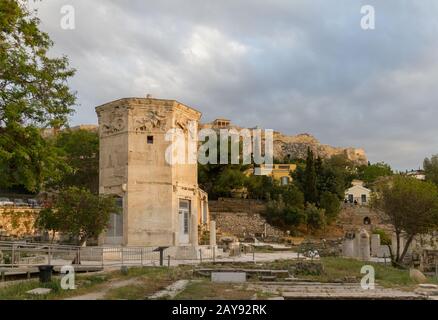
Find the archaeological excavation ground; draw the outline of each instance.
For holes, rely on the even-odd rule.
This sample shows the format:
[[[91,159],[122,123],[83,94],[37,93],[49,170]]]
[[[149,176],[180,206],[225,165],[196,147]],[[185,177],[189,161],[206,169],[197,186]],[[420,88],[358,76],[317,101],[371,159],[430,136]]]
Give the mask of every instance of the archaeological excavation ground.
[[[27,311],[46,318],[81,317],[93,309],[99,318],[136,316],[162,319],[295,318],[302,309],[308,317],[323,311],[323,318],[360,315],[393,318],[407,309],[423,316],[438,301],[438,117],[437,4],[435,0],[376,1],[236,0],[230,1],[178,0],[101,0],[51,1],[0,0],[0,317],[11,311],[15,317]],[[348,303],[355,312],[345,312]]]

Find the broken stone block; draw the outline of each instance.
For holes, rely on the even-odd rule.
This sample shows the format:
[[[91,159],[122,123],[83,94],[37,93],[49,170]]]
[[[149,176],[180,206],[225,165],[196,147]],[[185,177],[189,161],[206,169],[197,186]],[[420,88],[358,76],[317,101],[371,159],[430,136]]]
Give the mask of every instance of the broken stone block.
[[[27,294],[36,295],[45,295],[49,294],[52,290],[53,289],[45,288],[37,288],[26,292]]]
[[[276,281],[277,279],[277,277],[275,276],[262,276],[258,279],[260,279],[260,281]]]
[[[362,229],[360,232],[359,237],[359,259],[363,260],[364,261],[369,261],[371,257],[370,238],[369,234],[366,230]]]
[[[417,294],[430,297],[431,296],[438,296],[438,286],[433,284],[420,284],[416,290],[415,291]]]
[[[289,282],[299,281],[299,279],[294,277],[287,277],[289,278],[285,278],[284,281]]]
[[[212,272],[211,275],[211,281],[215,283],[242,283],[246,282],[246,273],[242,272]]]
[[[410,278],[414,281],[418,283],[426,283],[427,281],[427,279],[425,275],[420,271],[417,269],[412,269],[414,268],[410,269]]]

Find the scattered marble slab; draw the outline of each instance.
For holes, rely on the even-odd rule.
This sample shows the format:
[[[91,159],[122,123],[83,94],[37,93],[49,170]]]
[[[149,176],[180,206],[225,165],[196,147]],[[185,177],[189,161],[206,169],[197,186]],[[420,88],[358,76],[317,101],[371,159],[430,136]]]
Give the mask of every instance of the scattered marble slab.
[[[261,280],[259,281],[273,281],[277,280],[277,277],[275,276],[262,276],[258,278]]]
[[[313,283],[288,282],[280,283],[266,283],[261,282],[257,283],[250,283],[247,285],[247,289],[271,294],[275,296],[282,296],[285,300],[308,299],[353,299],[376,300],[426,300],[431,298],[431,296],[424,296],[413,292],[409,292],[393,289],[388,289],[376,286],[375,290],[363,290],[359,284],[355,284],[321,283],[317,282]]]
[[[434,296],[438,296],[438,285],[430,284],[420,284],[415,291],[415,293],[416,293],[423,296],[430,297]]]
[[[246,282],[246,273],[244,272],[212,272],[211,275],[211,281],[214,283],[242,283]]]
[[[27,294],[36,295],[46,295],[50,293],[51,293],[52,289],[46,288],[37,288],[26,292]]]
[[[159,291],[148,297],[148,299],[152,300],[167,299],[172,299],[177,296],[180,292],[184,291],[190,281],[188,280],[179,280],[167,287],[163,290]]]

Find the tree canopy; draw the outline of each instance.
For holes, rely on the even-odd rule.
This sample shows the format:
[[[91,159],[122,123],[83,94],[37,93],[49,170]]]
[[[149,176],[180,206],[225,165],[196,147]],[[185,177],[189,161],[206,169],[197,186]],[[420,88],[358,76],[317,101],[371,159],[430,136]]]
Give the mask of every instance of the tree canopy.
[[[50,143],[41,137],[40,129],[49,127],[60,128],[67,122],[67,118],[72,112],[71,106],[75,103],[75,94],[70,91],[67,80],[74,75],[74,70],[70,68],[66,57],[50,58],[48,53],[53,44],[48,35],[39,30],[40,21],[27,7],[27,2],[19,0],[0,0],[1,13],[0,18],[0,179],[1,187],[5,188],[23,185],[30,191],[37,191],[44,182],[45,177],[51,173],[58,163],[57,155]]]
[[[430,158],[426,158],[424,161],[423,165],[426,177],[426,180],[438,185],[438,155],[434,155]]]
[[[60,156],[63,158],[68,168],[59,180],[53,185],[60,189],[73,186],[86,189],[96,194],[99,192],[99,138],[98,133],[80,129],[82,130],[66,130],[60,133],[56,138],[55,144],[59,151]]]
[[[38,217],[37,224],[40,228],[68,234],[74,239],[76,239],[78,245],[81,245],[89,239],[98,237],[107,227],[112,213],[119,213],[119,209],[117,206],[114,198],[110,196],[100,196],[92,194],[89,190],[71,187],[63,190],[57,195],[52,205],[48,208],[44,209]]]
[[[438,187],[429,182],[424,182],[411,177],[401,176],[395,176],[378,187],[378,191],[373,195],[372,206],[382,212],[384,220],[393,226],[397,240],[397,252],[392,254],[394,262],[401,263],[406,255],[407,251],[415,236],[427,233],[438,228]],[[407,239],[405,247],[401,251],[400,244],[400,236],[406,235]]]
[[[371,185],[372,184],[378,180],[378,178],[383,177],[389,176],[393,175],[393,171],[389,165],[383,162],[379,162],[377,163],[359,167],[358,171],[358,175],[359,179],[364,181],[367,186]]]

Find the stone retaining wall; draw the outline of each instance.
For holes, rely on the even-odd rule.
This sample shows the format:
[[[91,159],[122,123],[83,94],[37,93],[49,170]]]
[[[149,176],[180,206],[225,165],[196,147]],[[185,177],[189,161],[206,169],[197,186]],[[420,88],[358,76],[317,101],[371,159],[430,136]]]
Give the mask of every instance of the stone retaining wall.
[[[39,210],[29,209],[0,209],[0,236],[7,236],[20,237],[34,235],[35,231],[34,224]]]
[[[267,237],[284,237],[284,232],[268,224],[262,215],[266,205],[261,201],[242,199],[233,199],[223,198],[216,201],[209,201],[209,206],[211,217],[211,219],[216,221],[218,232],[229,235],[233,235],[240,238],[251,237],[264,234],[266,224]]]

